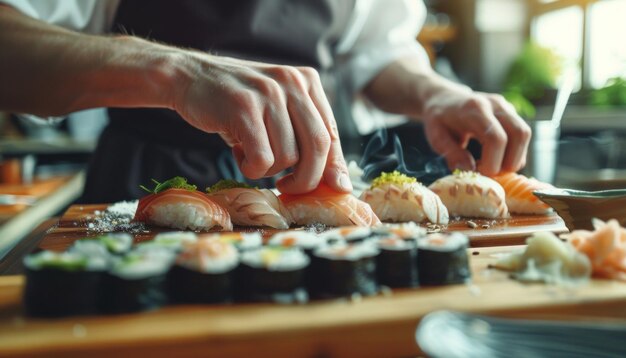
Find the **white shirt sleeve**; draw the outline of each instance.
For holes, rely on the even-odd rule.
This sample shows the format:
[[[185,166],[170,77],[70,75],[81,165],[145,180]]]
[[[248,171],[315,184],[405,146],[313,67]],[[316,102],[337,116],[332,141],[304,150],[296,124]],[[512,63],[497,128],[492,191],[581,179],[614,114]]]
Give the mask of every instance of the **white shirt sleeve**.
[[[42,21],[69,29],[88,33],[97,34],[107,32],[110,28],[119,4],[120,0],[0,0],[0,4],[4,4],[12,7],[28,16]],[[44,118],[29,114],[14,114],[20,119],[36,125],[52,125],[61,121],[65,117],[50,117]]]
[[[416,39],[419,32],[426,18],[426,7],[422,1],[414,0],[356,0],[354,12],[347,30],[337,46],[338,60],[335,71],[341,81],[341,87],[336,96],[335,109],[346,120],[351,117],[359,134],[363,135],[371,133],[381,127],[398,125],[406,122],[406,117],[399,115],[393,115],[380,110],[361,94],[362,89],[382,70],[397,59],[405,57],[412,57],[430,66],[428,56]]]
[[[425,51],[419,44],[416,39],[426,17],[426,8],[423,2],[414,0],[357,0],[353,16],[346,32],[336,48],[341,59],[340,66],[340,71],[344,80],[351,90],[355,93],[359,92],[366,84],[390,63],[402,57],[413,56],[426,63],[430,63]]]
[[[88,33],[97,34],[104,33],[110,28],[119,4],[120,0],[0,0],[0,3],[10,6],[28,16],[42,21],[69,29]]]

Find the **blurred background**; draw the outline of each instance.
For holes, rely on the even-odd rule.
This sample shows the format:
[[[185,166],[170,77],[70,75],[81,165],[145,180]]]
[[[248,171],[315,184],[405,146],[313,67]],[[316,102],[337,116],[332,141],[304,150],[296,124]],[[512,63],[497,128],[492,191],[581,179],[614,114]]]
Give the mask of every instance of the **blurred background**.
[[[519,113],[536,129],[526,173],[565,187],[593,190],[626,187],[626,47],[623,42],[626,37],[626,0],[426,0],[429,12],[426,24],[416,40],[426,48],[434,68],[447,77],[466,84],[478,90],[501,93],[514,104]],[[86,167],[100,132],[107,122],[105,109],[96,109],[72,114],[66,119],[49,126],[38,126],[5,113],[0,113],[0,225],[0,242],[5,235],[24,235],[44,219],[60,212],[80,195]],[[544,124],[552,118],[558,89],[570,82],[573,90],[558,130]]]

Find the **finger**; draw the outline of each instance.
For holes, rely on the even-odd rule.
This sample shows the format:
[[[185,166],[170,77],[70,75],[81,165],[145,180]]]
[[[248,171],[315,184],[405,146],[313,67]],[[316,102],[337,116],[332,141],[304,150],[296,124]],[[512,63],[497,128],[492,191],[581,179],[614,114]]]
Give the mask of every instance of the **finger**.
[[[526,162],[528,146],[531,138],[531,132],[530,128],[524,120],[517,114],[515,110],[505,99],[500,96],[492,96],[491,99],[495,114],[500,123],[507,134],[508,139],[504,158],[502,164],[502,171],[511,172],[516,172],[525,166]]]
[[[485,175],[492,176],[500,173],[507,144],[507,137],[506,133],[497,119],[494,115],[490,102],[483,97],[479,97],[469,101],[465,109],[469,119],[463,122],[466,127],[482,145],[481,158],[477,167],[478,171]]]
[[[237,131],[240,139],[239,143],[233,146],[233,154],[243,174],[250,179],[258,179],[264,177],[274,162],[274,157],[266,129],[261,118],[260,112],[255,119],[249,116],[244,116],[241,126]]]
[[[303,68],[302,71],[308,72],[308,75],[311,79],[310,93],[312,101],[319,112],[330,136],[330,147],[325,169],[323,175],[324,181],[335,190],[346,192],[351,192],[353,188],[348,172],[347,165],[344,158],[339,135],[335,118],[331,107],[325,94],[317,73],[315,70],[308,68]]]
[[[299,157],[299,153],[294,130],[290,119],[284,94],[276,82],[274,82],[276,89],[271,93],[267,95],[268,104],[267,104],[264,116],[265,127],[267,131],[270,144],[274,157],[274,163],[270,169],[266,173],[267,176],[272,176],[280,172],[297,164]]]
[[[288,97],[288,109],[296,136],[299,150],[300,159],[292,173],[280,179],[277,183],[278,189],[283,193],[295,194],[300,193],[305,193],[313,190],[318,186],[324,172],[330,147],[330,136],[323,122],[319,113],[306,92]]]
[[[467,145],[454,138],[453,133],[449,132],[447,128],[437,125],[432,127],[428,126],[426,128],[427,139],[435,152],[443,156],[446,160],[449,169],[452,170],[457,169],[474,171],[476,168],[475,160],[469,151],[465,149]]]

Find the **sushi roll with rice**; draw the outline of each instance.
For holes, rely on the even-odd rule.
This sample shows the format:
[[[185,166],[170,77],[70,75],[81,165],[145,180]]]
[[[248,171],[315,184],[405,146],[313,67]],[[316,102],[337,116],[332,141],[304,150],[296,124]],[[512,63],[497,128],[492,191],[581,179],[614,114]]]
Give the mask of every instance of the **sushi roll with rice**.
[[[326,298],[349,296],[354,294],[371,295],[377,293],[376,270],[376,258],[379,254],[379,250],[373,241],[363,241],[365,242],[352,244],[342,243],[322,247],[314,252],[310,269],[311,273],[309,276],[311,280],[307,282],[310,294],[315,297]]]
[[[239,254],[232,244],[213,239],[203,239],[185,245],[182,252],[177,256],[175,264],[168,274],[168,287],[169,297],[172,303],[224,303],[232,301],[234,282],[234,272],[239,263]]]
[[[315,250],[320,247],[326,245],[326,241],[322,236],[306,231],[288,231],[278,233],[272,236],[268,241],[268,246],[276,246],[289,248],[293,247],[301,249],[310,257]]]
[[[217,234],[206,235],[202,238],[214,238],[224,242],[232,244],[241,252],[247,251],[259,248],[263,245],[263,238],[261,233],[257,232],[233,232],[229,233]]]
[[[206,189],[210,198],[229,211],[233,224],[245,226],[265,226],[280,229],[288,229],[293,220],[289,212],[275,194],[270,189],[259,189],[251,187],[248,185],[231,180],[223,180]]]
[[[372,228],[366,227],[359,227],[349,226],[329,230],[321,234],[331,244],[336,242],[345,241],[349,243],[355,243],[364,241],[372,238],[376,236],[376,235]]]
[[[50,251],[42,251],[37,253],[26,256],[24,262],[26,281],[24,295],[24,306],[27,315],[35,317],[57,317],[92,314],[97,312],[98,293],[103,275],[107,268],[107,259],[92,257],[76,252],[71,252],[58,253]]]
[[[124,233],[109,233],[100,236],[80,239],[74,242],[70,248],[70,251],[86,253],[88,256],[95,255],[103,255],[107,254],[114,255],[122,255],[126,253],[131,249],[133,242],[133,238],[131,235]]]
[[[413,222],[406,222],[408,223],[394,224],[384,224],[373,229],[374,235],[385,236],[394,235],[404,239],[416,239],[425,236],[428,231],[424,228],[420,227],[420,226]]]
[[[438,234],[432,234],[418,240],[418,267],[419,281],[421,286],[456,284],[464,283],[470,280],[471,273],[467,253],[469,242],[468,237],[457,232],[450,235]]]
[[[285,304],[298,303],[304,303],[308,301],[308,297],[305,287],[305,271],[311,260],[299,248],[264,247],[259,249],[243,252],[241,258],[241,264],[237,274],[237,297],[243,301],[251,301],[272,302]]]
[[[136,245],[136,249],[140,251],[145,250],[158,249],[166,249],[175,252],[182,250],[183,246],[196,242],[198,238],[196,234],[192,232],[168,232],[164,233],[160,233],[155,236],[153,240],[142,242]]]
[[[140,199],[134,220],[148,223],[153,225],[181,230],[191,230],[206,231],[216,228],[227,231],[232,230],[232,223],[228,211],[212,200],[205,194],[196,190],[196,186],[187,183],[187,179],[176,177],[162,183],[155,181],[156,187],[152,189],[141,187],[151,194]]]
[[[420,223],[426,221],[436,224],[447,225],[449,220],[448,211],[438,196],[425,186],[416,180],[416,178],[405,175],[397,171],[389,173],[383,172],[379,177],[373,180],[371,187],[363,192],[360,199],[368,203],[381,221],[402,222],[410,221]]]
[[[108,313],[128,313],[155,309],[167,303],[166,280],[167,273],[171,266],[175,256],[171,250],[164,249],[143,251],[133,250],[124,256],[115,260],[109,272],[105,275],[100,304],[101,311]]]
[[[381,253],[376,257],[377,276],[378,284],[394,288],[416,287],[419,285],[418,268],[418,263],[417,240],[410,238],[401,238],[393,234],[379,239],[375,242]]]

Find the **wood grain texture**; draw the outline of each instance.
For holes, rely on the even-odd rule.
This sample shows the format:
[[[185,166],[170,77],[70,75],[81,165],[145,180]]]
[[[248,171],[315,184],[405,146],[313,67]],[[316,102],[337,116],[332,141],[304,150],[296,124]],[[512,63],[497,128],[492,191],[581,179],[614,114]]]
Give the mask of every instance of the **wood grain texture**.
[[[505,273],[486,269],[500,255],[522,247],[495,247],[469,249],[473,278],[473,284],[430,288],[397,290],[389,297],[381,296],[371,297],[355,303],[344,300],[315,302],[300,306],[283,306],[264,304],[196,306],[172,306],[153,312],[129,315],[81,317],[51,320],[26,319],[21,313],[20,299],[23,282],[22,276],[0,276],[0,355],[19,356],[43,354],[54,356],[109,356],[114,353],[127,355],[138,353],[163,355],[170,353],[182,356],[199,355],[208,357],[251,356],[294,357],[337,356],[378,357],[383,356],[414,356],[420,353],[413,337],[418,323],[426,313],[444,309],[514,317],[568,319],[589,318],[605,320],[626,319],[626,284],[612,281],[594,280],[584,287],[566,289],[539,284],[527,285],[510,280]]]
[[[524,244],[527,237],[538,231],[549,231],[557,233],[568,232],[561,218],[555,215],[540,216],[535,214],[527,216],[515,216],[509,219],[488,220],[484,219],[471,219],[477,224],[477,228],[471,228],[467,225],[468,220],[462,219],[452,220],[445,231],[462,232],[468,236],[472,247],[504,246]],[[65,250],[75,240],[88,236],[95,235],[95,233],[88,233],[87,226],[89,220],[94,218],[94,212],[105,210],[108,205],[102,204],[100,205],[74,205],[69,208],[59,221],[58,227],[50,231],[40,244],[40,248],[59,251]],[[136,235],[136,242],[152,239],[156,233],[168,230],[160,228],[150,228],[148,232]],[[277,231],[273,229],[264,229],[263,233],[267,236]],[[255,230],[253,229],[239,228],[238,230]],[[483,225],[488,225],[488,228],[483,228]]]

